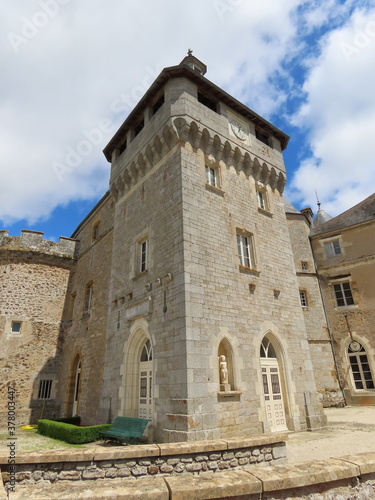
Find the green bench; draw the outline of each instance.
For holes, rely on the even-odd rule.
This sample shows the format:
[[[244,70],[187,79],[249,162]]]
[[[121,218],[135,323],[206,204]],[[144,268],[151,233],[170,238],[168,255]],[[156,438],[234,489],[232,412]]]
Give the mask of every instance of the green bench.
[[[147,425],[150,420],[137,418],[125,417],[117,416],[109,429],[100,432],[100,436],[103,437],[105,444],[107,440],[125,441],[128,444],[133,439],[137,442],[142,435]]]

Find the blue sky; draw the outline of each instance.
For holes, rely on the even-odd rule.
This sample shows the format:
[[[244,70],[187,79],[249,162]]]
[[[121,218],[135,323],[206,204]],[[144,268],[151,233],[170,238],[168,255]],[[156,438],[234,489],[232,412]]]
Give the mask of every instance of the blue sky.
[[[127,2],[119,0],[19,0],[9,5],[0,18],[1,35],[0,60],[3,71],[0,83],[0,229],[8,229],[11,235],[18,235],[21,229],[44,231],[46,240],[69,235],[108,188],[110,166],[101,151],[132,108],[164,67],[179,64],[189,47],[208,67],[207,78],[240,100],[291,136],[290,144],[284,155],[288,174],[287,197],[299,208],[306,206],[316,207],[315,189],[326,211],[335,216],[373,193],[375,184],[373,145],[375,138],[375,2],[285,0],[192,0],[185,2],[174,0]]]

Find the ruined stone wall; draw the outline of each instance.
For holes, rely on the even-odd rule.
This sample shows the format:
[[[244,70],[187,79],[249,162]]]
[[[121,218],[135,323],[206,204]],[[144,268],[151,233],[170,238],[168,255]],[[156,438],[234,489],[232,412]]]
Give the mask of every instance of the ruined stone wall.
[[[1,395],[0,427],[6,426],[7,385],[10,384],[16,391],[16,418],[17,425],[33,423],[40,418],[51,418],[59,416],[60,404],[56,396],[59,384],[58,377],[58,368],[61,361],[62,338],[60,328],[69,277],[74,262],[75,242],[69,239],[61,238],[59,243],[43,240],[43,234],[30,231],[23,231],[20,237],[9,237],[7,231],[1,231],[0,236],[0,330],[2,348],[0,358],[1,382]],[[50,398],[45,399],[40,398],[39,387],[42,380],[51,380]],[[19,331],[11,332],[15,329],[14,321],[20,326]]]
[[[372,377],[375,382],[375,348],[373,332],[373,326],[375,322],[374,304],[375,300],[375,221],[364,224],[350,227],[334,233],[333,237],[339,239],[342,253],[331,257],[327,257],[324,248],[324,243],[333,235],[325,234],[313,237],[312,243],[322,288],[323,295],[338,361],[340,377],[343,383],[348,404],[375,404],[375,398],[372,391],[356,390],[349,366],[348,353],[348,347],[352,339],[356,340],[361,343],[366,350],[372,373]],[[337,306],[333,285],[347,280],[350,284],[354,305],[342,306]]]
[[[293,250],[295,266],[299,289],[304,292],[307,302],[306,306],[300,305],[304,316],[317,388],[324,406],[344,405],[343,396],[339,386],[329,334],[324,312],[321,294],[309,238],[310,227],[303,213],[287,213],[288,227]]]
[[[77,263],[69,284],[62,327],[64,335],[63,355],[60,372],[59,398],[63,403],[61,412],[63,416],[71,416],[73,412],[73,402],[78,362],[81,362],[81,368],[78,401],[76,411],[82,418],[82,423],[88,425],[108,422],[108,413],[102,415],[99,410],[99,404],[102,388],[105,348],[106,350],[106,328],[107,316],[110,305],[108,301],[109,279],[112,255],[113,202],[111,197],[108,193],[82,223],[75,234],[78,244]],[[92,285],[91,310],[87,312],[87,285]]]

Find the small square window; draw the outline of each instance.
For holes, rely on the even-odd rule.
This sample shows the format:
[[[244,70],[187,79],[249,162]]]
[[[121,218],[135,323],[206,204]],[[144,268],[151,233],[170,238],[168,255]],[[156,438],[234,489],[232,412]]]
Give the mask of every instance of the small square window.
[[[301,268],[303,271],[307,271],[308,269],[308,262],[304,261],[301,261]]]
[[[339,239],[324,243],[325,252],[327,257],[332,257],[336,255],[338,255],[342,253],[340,243]]]
[[[300,296],[300,300],[302,308],[303,307],[308,307],[307,296],[306,291],[302,290],[299,291]]]
[[[20,321],[12,321],[11,326],[11,333],[21,334],[22,322]]]
[[[40,380],[39,384],[38,395],[38,399],[51,399],[52,387],[53,380]]]

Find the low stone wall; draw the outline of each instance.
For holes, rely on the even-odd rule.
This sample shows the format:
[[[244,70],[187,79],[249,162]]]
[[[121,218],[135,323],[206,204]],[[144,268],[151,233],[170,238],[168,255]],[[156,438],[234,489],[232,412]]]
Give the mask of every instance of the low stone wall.
[[[229,498],[239,500],[283,500],[287,499],[300,500],[370,500],[375,499],[375,453],[366,453],[327,460],[303,463],[295,465],[276,465],[268,467],[245,466],[243,470],[231,470],[201,474],[183,474],[136,478],[99,479],[95,481],[71,481],[63,480],[52,483],[40,480],[32,484],[19,484],[9,498],[13,500],[71,500],[88,499],[92,500],[104,498],[122,500],[197,500]],[[7,498],[5,492],[0,492],[0,500]]]
[[[287,435],[279,434],[245,439],[234,439],[211,441],[157,444],[113,447],[104,446],[83,449],[55,450],[18,453],[15,457],[15,467],[13,477],[10,475],[12,471],[5,455],[0,455],[0,460],[5,485],[9,488],[20,484],[47,483],[55,483],[61,481],[71,481],[126,478],[138,478],[144,476],[173,476],[190,475],[229,469],[234,470],[253,465],[266,465],[286,462],[286,445]]]

